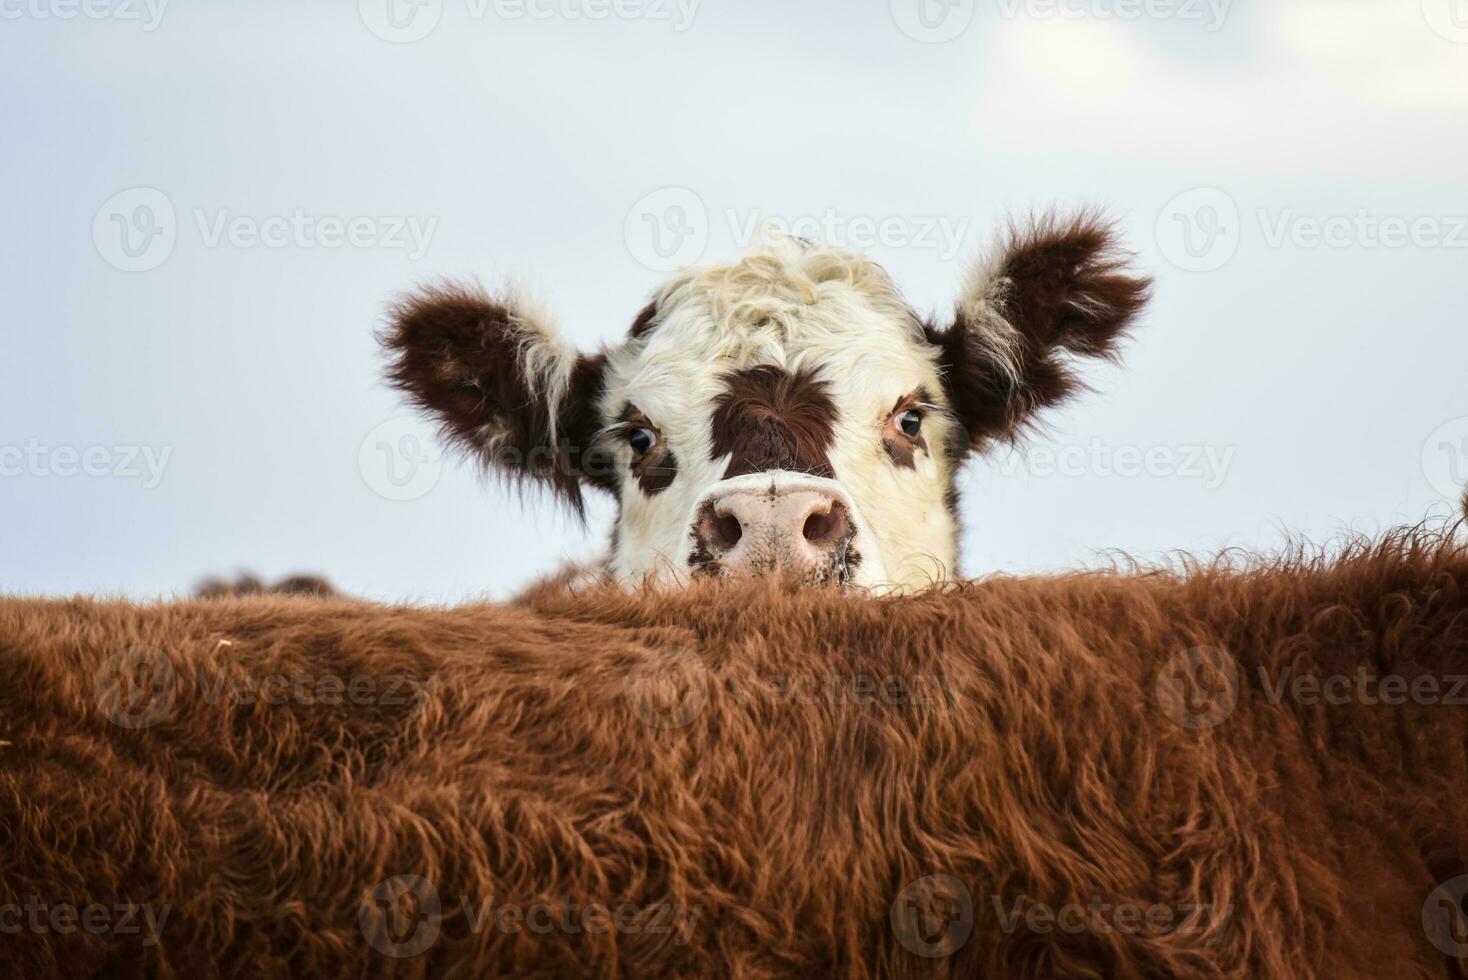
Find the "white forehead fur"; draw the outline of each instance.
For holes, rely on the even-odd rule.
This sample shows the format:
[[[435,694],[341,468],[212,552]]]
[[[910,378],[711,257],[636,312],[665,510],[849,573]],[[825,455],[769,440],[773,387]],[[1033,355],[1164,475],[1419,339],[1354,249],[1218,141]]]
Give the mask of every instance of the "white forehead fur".
[[[807,369],[823,380],[838,413],[829,454],[835,477],[850,494],[874,538],[858,546],[879,551],[880,563],[896,585],[923,585],[953,573],[955,528],[945,498],[953,473],[943,450],[954,422],[946,415],[936,353],[883,268],[859,254],[782,237],[734,264],[692,269],[679,274],[660,291],[651,330],[609,352],[602,416],[614,420],[629,403],[647,415],[678,460],[678,475],[670,487],[652,496],[643,493],[630,473],[630,451],[621,447],[623,512],[611,568],[619,577],[676,576],[686,568],[691,546],[687,517],[694,501],[721,479],[729,460],[712,458],[711,419],[727,374],[762,365],[777,365],[792,373]],[[880,432],[898,400],[921,386],[936,409],[924,423],[929,452],[916,454],[914,468],[897,467],[884,450]]]

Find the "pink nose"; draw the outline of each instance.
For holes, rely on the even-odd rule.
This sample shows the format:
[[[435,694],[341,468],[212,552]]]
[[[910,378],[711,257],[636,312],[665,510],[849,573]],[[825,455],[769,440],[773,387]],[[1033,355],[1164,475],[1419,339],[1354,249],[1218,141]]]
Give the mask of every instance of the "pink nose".
[[[694,535],[697,545],[696,564],[733,573],[752,574],[783,571],[822,581],[845,574],[853,528],[846,505],[830,493],[808,489],[778,490],[772,488],[735,490],[704,503],[695,522]]]

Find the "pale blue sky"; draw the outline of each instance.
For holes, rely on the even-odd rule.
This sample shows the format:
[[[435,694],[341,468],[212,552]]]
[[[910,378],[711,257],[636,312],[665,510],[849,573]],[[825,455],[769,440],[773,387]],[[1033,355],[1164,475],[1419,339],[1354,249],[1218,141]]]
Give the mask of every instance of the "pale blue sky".
[[[386,17],[386,0],[321,4],[95,0],[87,17],[63,0],[0,0],[0,202],[0,591],[172,594],[210,572],[321,572],[356,594],[431,601],[504,594],[561,561],[599,548],[612,511],[599,504],[586,532],[544,500],[520,500],[453,460],[383,467],[419,433],[379,379],[372,330],[393,294],[433,275],[517,276],[557,312],[566,331],[587,347],[620,334],[660,278],[637,208],[649,199],[695,232],[686,248],[710,260],[731,254],[761,218],[806,219],[852,240],[885,220],[890,234],[870,247],[921,309],[947,309],[968,261],[1004,214],[1052,203],[1109,207],[1159,288],[1122,368],[1092,372],[1097,391],[1057,415],[1030,461],[978,461],[964,478],[967,572],[1028,571],[1086,565],[1113,547],[1151,558],[1173,548],[1276,547],[1285,528],[1319,539],[1442,513],[1451,481],[1468,482],[1468,1],[1261,2],[974,0],[916,10],[916,1],[618,0],[625,17],[592,18],[599,0],[429,0]]]

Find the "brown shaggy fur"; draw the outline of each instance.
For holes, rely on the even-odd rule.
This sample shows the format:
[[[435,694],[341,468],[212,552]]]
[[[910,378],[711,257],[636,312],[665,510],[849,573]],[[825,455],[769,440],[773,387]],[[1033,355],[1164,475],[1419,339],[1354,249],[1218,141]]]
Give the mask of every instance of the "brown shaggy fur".
[[[0,903],[149,903],[170,910],[158,938],[25,930],[0,936],[0,976],[804,976],[1461,978],[1463,965],[1428,942],[1421,911],[1435,885],[1468,871],[1468,708],[1448,704],[1318,703],[1270,694],[1283,677],[1371,674],[1447,678],[1468,674],[1468,545],[1420,529],[1334,557],[1247,567],[989,580],[926,595],[873,600],[757,583],[657,595],[541,590],[517,604],[426,610],[273,595],[141,606],[93,601],[0,600]],[[436,942],[413,958],[386,957],[363,937],[374,884],[403,873],[431,880],[445,912]],[[1239,669],[1236,707],[1209,728],[1177,723],[1178,702],[1161,696],[1182,651],[1226,649]],[[634,905],[620,930],[475,928],[460,901],[472,909]],[[1191,923],[1168,928],[1087,915],[1082,929],[1044,928],[1043,909],[1163,906]],[[118,700],[114,659],[129,652],[153,657],[152,700]],[[378,696],[322,698],[321,679],[374,678]],[[271,676],[308,679],[307,692],[267,701],[251,696]],[[913,899],[972,930],[911,929]],[[144,728],[114,724],[116,708],[140,705],[158,715]],[[931,937],[955,939],[946,957],[916,955]]]

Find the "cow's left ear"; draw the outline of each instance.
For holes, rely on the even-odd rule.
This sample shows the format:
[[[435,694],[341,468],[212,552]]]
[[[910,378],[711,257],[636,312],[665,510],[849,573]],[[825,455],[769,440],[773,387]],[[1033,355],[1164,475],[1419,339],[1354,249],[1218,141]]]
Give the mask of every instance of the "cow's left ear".
[[[995,440],[1015,440],[1036,422],[1040,410],[1059,403],[1083,387],[1073,364],[1074,356],[1115,357],[1120,339],[1149,299],[1151,280],[1129,272],[1126,254],[1118,247],[1111,223],[1089,212],[1066,218],[1048,215],[1009,230],[993,253],[971,273],[957,307],[955,321],[945,329],[928,328],[928,339],[940,348],[945,387],[954,411],[967,430],[972,448],[982,448]]]
[[[386,378],[416,405],[438,419],[445,442],[474,456],[488,471],[546,486],[561,496],[579,513],[583,513],[582,483],[611,488],[607,460],[597,449],[598,418],[596,406],[603,388],[604,356],[582,354],[562,339],[544,312],[512,294],[492,295],[474,287],[448,283],[423,288],[398,301],[379,339],[390,357]]]

